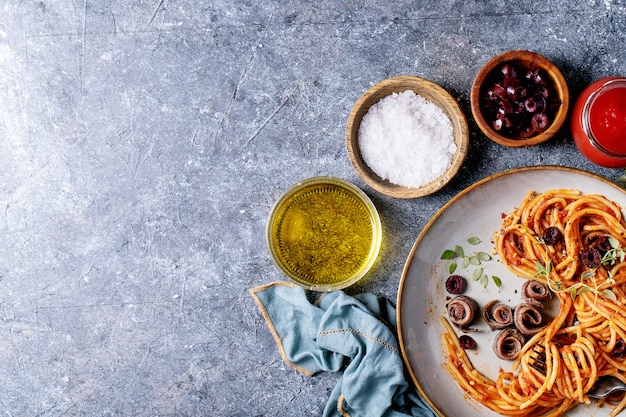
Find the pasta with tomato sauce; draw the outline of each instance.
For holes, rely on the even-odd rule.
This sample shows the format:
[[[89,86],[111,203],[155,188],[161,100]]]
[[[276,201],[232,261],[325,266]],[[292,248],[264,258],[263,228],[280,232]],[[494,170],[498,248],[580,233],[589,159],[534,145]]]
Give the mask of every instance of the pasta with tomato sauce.
[[[591,402],[587,394],[600,376],[613,375],[626,383],[626,226],[620,206],[601,195],[582,193],[576,190],[557,189],[541,193],[529,192],[519,206],[504,218],[501,228],[494,233],[495,252],[510,271],[520,278],[530,280],[535,279],[547,284],[559,303],[558,313],[550,323],[527,341],[513,364],[512,371],[501,370],[495,380],[486,377],[474,368],[464,350],[460,348],[456,334],[446,319],[442,317],[445,330],[442,339],[447,355],[446,367],[461,387],[473,398],[495,412],[508,416],[559,416],[579,404]],[[612,407],[610,415],[615,416],[626,407],[626,397],[604,402]]]

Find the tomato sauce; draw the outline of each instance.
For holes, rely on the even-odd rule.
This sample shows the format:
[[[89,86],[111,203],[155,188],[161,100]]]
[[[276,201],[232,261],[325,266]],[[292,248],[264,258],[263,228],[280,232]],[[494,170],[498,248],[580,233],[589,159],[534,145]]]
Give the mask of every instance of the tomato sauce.
[[[580,152],[589,160],[599,165],[607,167],[626,167],[626,77],[607,77],[594,82],[583,91],[577,100],[572,113],[571,128],[573,139]]]
[[[626,154],[626,83],[621,87],[617,87],[609,89],[597,96],[590,107],[590,125],[592,134],[603,147],[612,152],[622,154]]]

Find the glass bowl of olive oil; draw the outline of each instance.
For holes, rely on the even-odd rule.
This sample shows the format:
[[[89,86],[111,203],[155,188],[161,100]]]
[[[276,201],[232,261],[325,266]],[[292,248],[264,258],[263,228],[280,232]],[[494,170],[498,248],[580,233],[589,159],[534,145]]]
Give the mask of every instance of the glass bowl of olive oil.
[[[273,259],[281,271],[294,282],[308,289],[316,291],[330,291],[346,288],[361,279],[373,266],[380,250],[382,238],[382,229],[380,217],[373,203],[361,189],[345,181],[330,177],[314,177],[302,181],[289,188],[277,201],[270,214],[267,230],[268,246]]]

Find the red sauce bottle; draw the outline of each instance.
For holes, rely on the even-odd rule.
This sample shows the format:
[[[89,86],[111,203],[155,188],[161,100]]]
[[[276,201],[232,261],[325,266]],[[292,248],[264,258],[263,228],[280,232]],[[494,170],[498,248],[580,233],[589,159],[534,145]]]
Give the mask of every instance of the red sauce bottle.
[[[598,80],[589,85],[576,100],[571,117],[571,130],[574,141],[580,152],[593,163],[606,167],[617,168],[626,167],[626,77],[606,77]]]

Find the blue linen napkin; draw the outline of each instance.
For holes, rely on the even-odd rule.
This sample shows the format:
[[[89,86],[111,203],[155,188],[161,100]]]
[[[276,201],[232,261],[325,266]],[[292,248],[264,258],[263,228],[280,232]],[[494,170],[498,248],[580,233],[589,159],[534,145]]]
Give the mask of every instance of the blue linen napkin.
[[[294,284],[283,282],[277,282],[249,290],[259,307],[274,338],[284,361],[297,370],[309,376],[321,371],[335,372],[343,369],[343,373],[331,394],[324,411],[323,417],[375,417],[379,416],[390,417],[418,416],[435,417],[435,413],[414,388],[405,378],[403,361],[395,335],[396,324],[394,307],[387,299],[368,293],[350,296],[341,291],[335,291],[322,295],[316,304],[310,302],[304,289]]]

